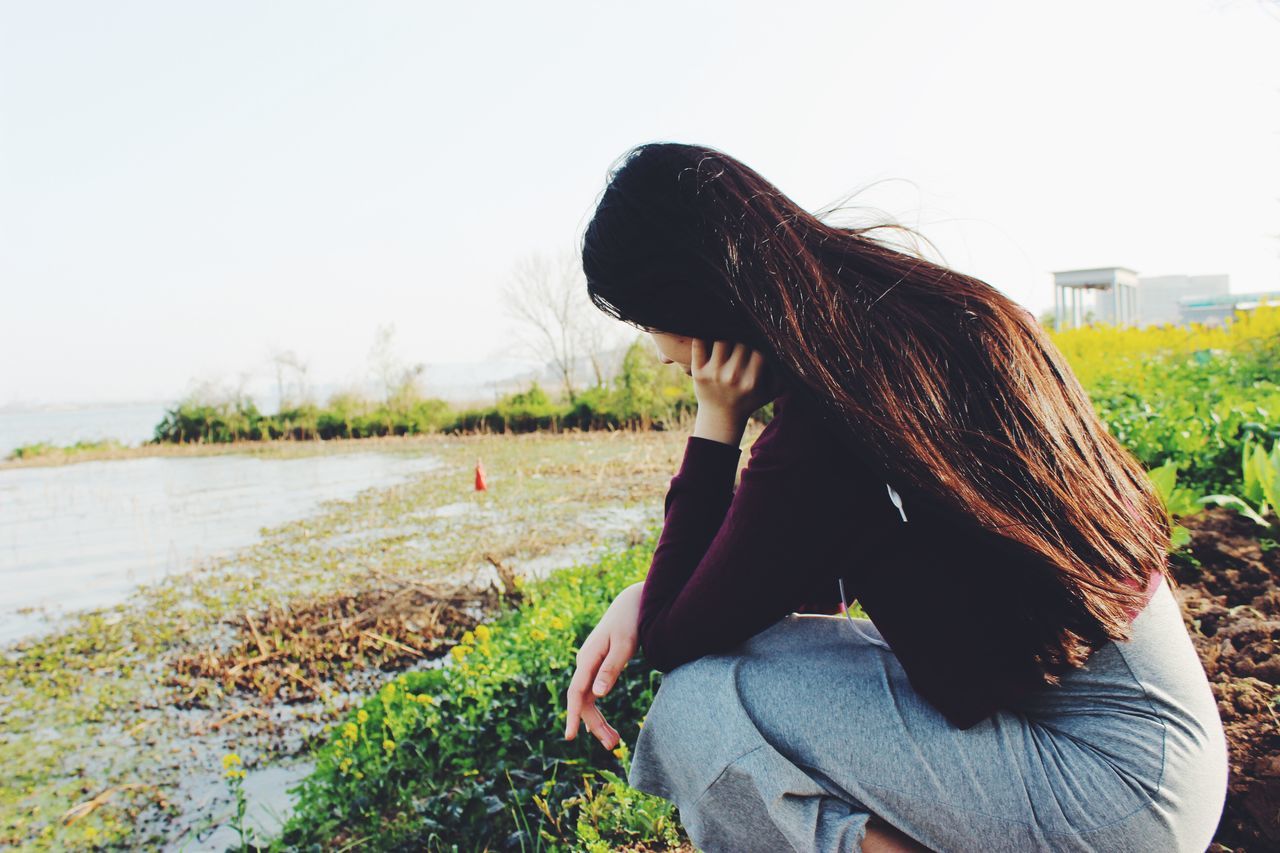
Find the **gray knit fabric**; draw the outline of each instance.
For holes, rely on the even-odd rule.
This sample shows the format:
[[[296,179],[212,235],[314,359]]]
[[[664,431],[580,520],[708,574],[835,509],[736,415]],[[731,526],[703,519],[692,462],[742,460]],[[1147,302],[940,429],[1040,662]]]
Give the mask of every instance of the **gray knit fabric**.
[[[1205,851],[1215,831],[1225,802],[1228,769],[1225,737],[1215,702],[1171,590],[1163,580],[1152,601],[1135,621],[1132,641],[1108,644],[1094,652],[1087,665],[1008,712],[1004,710],[966,730],[958,729],[914,691],[895,655],[869,619],[792,613],[727,653],[700,657],[665,674],[634,748],[629,784],[674,802],[696,847],[706,851],[858,851],[873,813],[935,851]]]

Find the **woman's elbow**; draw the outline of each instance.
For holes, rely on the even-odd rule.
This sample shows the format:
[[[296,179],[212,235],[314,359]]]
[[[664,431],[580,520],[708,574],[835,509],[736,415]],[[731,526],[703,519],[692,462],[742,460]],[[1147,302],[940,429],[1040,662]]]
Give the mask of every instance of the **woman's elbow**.
[[[676,649],[659,637],[655,631],[641,631],[639,638],[639,643],[645,660],[652,669],[664,674],[687,661],[687,657],[679,655]]]

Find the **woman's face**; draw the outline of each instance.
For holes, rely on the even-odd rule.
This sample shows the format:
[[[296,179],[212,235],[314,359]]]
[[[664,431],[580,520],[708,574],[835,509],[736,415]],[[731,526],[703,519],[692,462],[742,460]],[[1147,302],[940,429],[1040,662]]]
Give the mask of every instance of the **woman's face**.
[[[691,375],[691,337],[671,334],[665,332],[649,331],[650,335],[654,340],[662,364],[679,363],[687,374]]]

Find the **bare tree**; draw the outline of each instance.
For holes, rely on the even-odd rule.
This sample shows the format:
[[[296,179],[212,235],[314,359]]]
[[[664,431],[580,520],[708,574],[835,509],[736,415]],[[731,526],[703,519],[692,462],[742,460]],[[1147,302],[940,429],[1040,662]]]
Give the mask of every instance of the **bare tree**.
[[[292,350],[284,351],[273,348],[271,352],[271,359],[276,377],[277,389],[277,411],[283,411],[291,406],[308,402],[310,390],[307,380],[308,365]],[[288,380],[292,374],[292,383]]]
[[[394,324],[378,327],[369,357],[372,370],[383,391],[384,400],[389,407],[396,408],[422,397],[421,377],[425,370],[425,363],[407,365],[400,359],[394,343],[395,329]]]
[[[585,280],[580,285],[587,306],[583,309],[582,336],[583,346],[590,363],[594,380],[596,386],[604,386],[616,368],[616,364],[605,365],[605,357],[614,338],[613,327],[616,323],[593,306],[586,296]]]
[[[559,375],[566,396],[571,402],[576,396],[576,365],[583,357],[589,362],[598,386],[607,380],[604,358],[613,336],[609,319],[592,305],[589,299],[577,252],[562,252],[551,259],[539,251],[520,259],[503,289],[502,296],[508,315],[522,324],[522,334],[517,343],[535,358],[552,365]]]

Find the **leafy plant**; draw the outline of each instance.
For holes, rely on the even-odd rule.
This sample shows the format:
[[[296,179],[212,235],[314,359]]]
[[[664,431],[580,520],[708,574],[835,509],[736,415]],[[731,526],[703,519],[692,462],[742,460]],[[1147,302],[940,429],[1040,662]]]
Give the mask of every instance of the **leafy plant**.
[[[1192,514],[1203,508],[1191,490],[1177,485],[1178,462],[1172,460],[1150,471],[1148,474],[1158,493],[1164,506],[1171,530],[1171,550],[1178,550],[1190,542],[1191,536],[1190,532],[1175,521],[1175,517]]]
[[[1260,526],[1280,532],[1280,519],[1269,521],[1264,517],[1269,513],[1276,519],[1280,502],[1280,440],[1274,443],[1269,453],[1249,435],[1242,448],[1242,495],[1218,494],[1208,495],[1200,499],[1200,503],[1213,503],[1231,508],[1251,519]]]
[[[591,786],[592,773],[584,777],[583,794],[566,803],[580,806],[576,829],[577,848],[592,853],[608,853],[622,846],[643,843],[647,846],[661,844],[668,848],[677,848],[686,837],[678,821],[676,807],[669,801],[637,790],[629,786],[624,778],[608,770],[599,770],[604,782],[596,791]],[[624,741],[615,751],[625,768],[629,769],[629,752]]]
[[[243,781],[246,775],[240,758],[235,752],[223,755],[224,778],[235,803],[235,811],[232,822],[232,827],[237,833],[239,841],[239,851],[248,851],[253,841],[254,830],[245,826],[244,819],[247,808],[247,799],[243,789]]]

